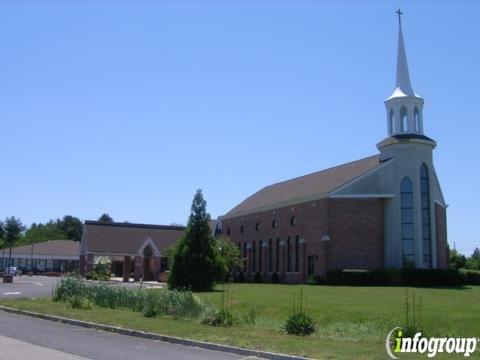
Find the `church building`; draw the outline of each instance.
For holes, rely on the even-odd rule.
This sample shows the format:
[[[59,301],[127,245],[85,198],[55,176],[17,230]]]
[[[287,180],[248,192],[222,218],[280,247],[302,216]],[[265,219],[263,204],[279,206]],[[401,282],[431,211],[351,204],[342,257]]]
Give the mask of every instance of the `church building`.
[[[290,283],[304,283],[309,276],[327,277],[330,271],[342,269],[377,269],[409,267],[424,268],[446,268],[448,263],[448,246],[446,232],[446,205],[433,163],[433,151],[437,143],[425,134],[423,112],[424,99],[413,91],[410,79],[401,25],[399,21],[396,85],[392,95],[385,100],[387,136],[377,144],[378,154],[332,168],[267,186],[250,196],[219,219],[223,232],[239,247],[244,263],[237,269],[251,282],[257,273],[266,281],[276,272],[281,282]]]

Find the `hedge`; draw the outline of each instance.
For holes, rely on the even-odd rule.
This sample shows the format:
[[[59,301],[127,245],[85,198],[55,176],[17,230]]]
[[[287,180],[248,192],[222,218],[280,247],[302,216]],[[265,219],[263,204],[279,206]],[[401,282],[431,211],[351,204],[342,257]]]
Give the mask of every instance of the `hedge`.
[[[329,273],[325,279],[325,283],[331,285],[364,286],[410,286],[433,287],[444,287],[461,286],[466,284],[475,285],[480,285],[480,271],[469,270],[443,269],[420,269],[408,268],[398,269],[391,268],[384,270],[372,270],[350,269],[336,270]]]
[[[466,283],[470,285],[480,285],[480,272],[479,270],[475,270],[461,269],[460,272],[466,279]]]

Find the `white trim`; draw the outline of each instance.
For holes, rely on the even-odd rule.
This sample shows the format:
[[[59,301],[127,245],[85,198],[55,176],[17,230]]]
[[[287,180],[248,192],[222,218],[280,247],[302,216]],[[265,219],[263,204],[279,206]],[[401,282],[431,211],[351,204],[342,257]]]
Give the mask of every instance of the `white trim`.
[[[433,167],[432,171],[433,170],[434,179],[438,190],[440,194],[441,201],[443,202],[442,206],[446,207],[448,206],[446,203],[444,195],[441,187],[440,184],[436,171],[434,167],[435,166],[431,166]],[[437,201],[436,199],[435,201]]]
[[[160,252],[150,237],[142,245],[137,253],[137,255],[143,256],[144,250],[148,245],[152,247],[154,257],[155,256],[160,256]]]
[[[329,198],[393,198],[396,196],[393,194],[333,194],[335,195],[330,195]]]
[[[442,208],[447,209],[448,207],[448,205],[441,202],[435,199],[434,202],[435,203],[442,207]]]
[[[340,191],[353,184],[360,180],[361,180],[367,177],[386,166],[395,162],[395,159],[392,158],[383,162],[382,164],[370,170],[355,178],[331,191],[330,192],[331,195],[334,195]]]

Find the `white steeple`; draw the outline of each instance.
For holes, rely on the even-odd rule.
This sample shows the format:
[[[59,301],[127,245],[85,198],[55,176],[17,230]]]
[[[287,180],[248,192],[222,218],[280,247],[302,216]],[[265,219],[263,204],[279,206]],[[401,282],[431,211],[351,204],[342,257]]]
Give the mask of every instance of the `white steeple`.
[[[385,102],[387,110],[388,132],[390,136],[408,133],[423,134],[423,119],[422,115],[423,105],[423,99],[413,91],[411,84],[405,47],[402,28],[401,19],[402,12],[398,9],[399,25],[397,60],[396,85],[393,93]]]
[[[399,26],[398,42],[397,61],[396,86],[396,91],[399,91],[407,96],[416,96],[411,86],[407,60],[402,30],[401,23],[400,21]]]

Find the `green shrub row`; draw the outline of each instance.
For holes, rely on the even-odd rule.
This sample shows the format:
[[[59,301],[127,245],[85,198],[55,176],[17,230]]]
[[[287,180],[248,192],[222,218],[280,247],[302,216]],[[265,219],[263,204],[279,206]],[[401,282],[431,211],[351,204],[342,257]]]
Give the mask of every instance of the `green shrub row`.
[[[465,278],[468,285],[480,285],[480,271],[478,270],[473,270],[461,269],[460,272]]]
[[[369,270],[351,269],[337,270],[329,273],[326,279],[316,278],[309,279],[309,283],[325,283],[331,285],[366,286],[410,286],[433,287],[447,287],[469,285],[480,285],[480,271],[470,270],[442,269],[422,269],[406,268],[400,269],[390,268],[385,270]]]

